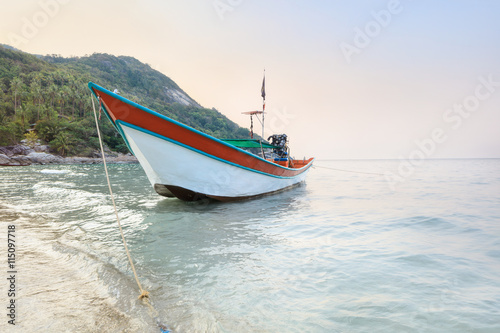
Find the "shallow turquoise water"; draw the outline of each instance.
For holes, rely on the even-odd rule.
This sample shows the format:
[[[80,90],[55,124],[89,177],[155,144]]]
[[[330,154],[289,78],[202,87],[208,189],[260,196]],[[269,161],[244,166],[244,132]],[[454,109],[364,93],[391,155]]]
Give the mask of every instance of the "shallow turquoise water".
[[[139,165],[110,165],[109,170],[124,231],[142,284],[151,294],[156,313],[152,313],[136,299],[138,292],[121,242],[101,165],[8,167],[0,168],[2,214],[18,227],[20,252],[28,258],[37,251],[51,256],[50,265],[45,265],[37,254],[19,266],[19,276],[25,276],[19,295],[20,326],[28,329],[50,327],[55,331],[76,328],[83,331],[104,314],[110,325],[100,327],[105,331],[125,331],[158,332],[155,322],[160,321],[176,332],[500,332],[500,159],[485,160],[427,160],[392,190],[384,176],[326,169],[319,166],[345,170],[382,173],[397,170],[399,161],[317,161],[305,184],[289,191],[259,199],[233,203],[188,203],[156,196]],[[75,290],[74,297],[80,297],[80,306],[70,306],[52,294],[50,286],[39,281],[35,272]],[[49,301],[61,307],[51,321],[35,315],[40,303]],[[98,290],[98,299],[83,296]]]

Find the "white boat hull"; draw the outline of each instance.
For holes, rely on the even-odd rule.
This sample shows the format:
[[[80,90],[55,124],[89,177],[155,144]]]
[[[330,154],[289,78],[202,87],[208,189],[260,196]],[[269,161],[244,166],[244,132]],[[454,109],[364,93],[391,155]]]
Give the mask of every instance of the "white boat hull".
[[[292,177],[287,177],[272,175],[243,167],[207,154],[168,139],[159,137],[124,124],[120,122],[120,127],[129,145],[145,171],[150,182],[153,186],[164,185],[182,188],[211,197],[224,198],[246,198],[279,191],[297,184],[305,180],[308,170]]]

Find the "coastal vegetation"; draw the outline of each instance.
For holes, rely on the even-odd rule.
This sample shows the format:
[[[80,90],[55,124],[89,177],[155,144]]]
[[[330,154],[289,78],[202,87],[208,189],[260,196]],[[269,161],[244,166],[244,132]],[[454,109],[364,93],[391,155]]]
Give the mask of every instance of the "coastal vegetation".
[[[204,108],[191,98],[171,79],[134,58],[125,56],[116,56],[98,53],[82,57],[65,58],[57,55],[39,56],[26,53],[0,44],[0,146],[13,145],[18,144],[23,139],[30,143],[38,141],[49,145],[52,152],[65,156],[91,156],[99,146],[92,108],[91,95],[87,85],[91,81],[111,90],[117,89],[122,96],[194,128],[219,138],[249,138],[248,129],[242,128],[214,109]],[[128,152],[126,145],[109,121],[103,117],[100,126],[104,142],[111,150],[124,153]]]

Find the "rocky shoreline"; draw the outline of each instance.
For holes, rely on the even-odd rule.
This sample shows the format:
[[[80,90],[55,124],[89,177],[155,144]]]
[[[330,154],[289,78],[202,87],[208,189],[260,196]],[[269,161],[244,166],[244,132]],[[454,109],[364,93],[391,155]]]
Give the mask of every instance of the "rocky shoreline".
[[[20,166],[35,165],[58,164],[97,164],[102,163],[102,157],[100,152],[96,151],[93,153],[94,157],[79,157],[81,156],[64,157],[50,153],[48,145],[42,145],[38,144],[32,147],[21,144],[22,145],[6,146],[0,147],[0,166]],[[138,163],[137,159],[131,154],[123,154],[109,151],[105,151],[106,163]]]

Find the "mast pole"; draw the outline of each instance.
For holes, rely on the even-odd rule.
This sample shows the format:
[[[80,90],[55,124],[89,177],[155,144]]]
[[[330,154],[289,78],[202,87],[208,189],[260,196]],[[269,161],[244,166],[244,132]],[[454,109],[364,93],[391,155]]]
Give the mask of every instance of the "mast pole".
[[[263,104],[262,121],[262,140],[264,140],[264,127],[265,109],[265,95],[266,97],[265,88],[265,68],[264,70],[264,74],[262,86],[261,91],[261,95],[263,99]]]

